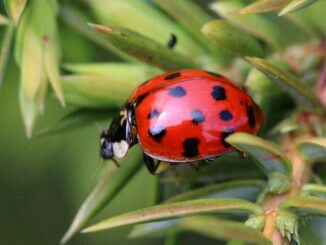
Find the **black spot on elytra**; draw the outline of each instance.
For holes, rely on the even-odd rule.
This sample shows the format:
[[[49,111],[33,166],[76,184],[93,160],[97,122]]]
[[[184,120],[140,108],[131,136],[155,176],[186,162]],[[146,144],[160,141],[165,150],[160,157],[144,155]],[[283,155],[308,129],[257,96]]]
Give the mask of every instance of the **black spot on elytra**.
[[[225,89],[221,86],[214,86],[213,89],[212,94],[211,92],[212,97],[216,100],[225,100],[226,98],[226,93]]]
[[[196,110],[192,110],[191,114],[192,120],[193,123],[197,125],[204,122],[205,121],[205,117],[202,112],[202,111],[195,109]]]
[[[186,95],[186,91],[183,87],[179,86],[175,87],[174,87],[170,89],[169,88],[168,95],[169,95],[173,97],[177,97],[178,98],[182,97]]]
[[[249,122],[249,124],[251,127],[255,127],[256,122],[254,114],[254,110],[252,106],[248,107],[247,108],[247,114]]]
[[[159,115],[159,114],[158,110],[154,109],[148,114],[147,118],[150,119],[155,117]]]
[[[217,73],[207,71],[207,73],[215,77],[219,78],[223,77],[223,76]]]
[[[233,115],[227,110],[223,110],[225,111],[221,111],[219,114],[220,119],[224,121],[228,121],[232,119],[233,117]]]
[[[181,76],[180,72],[175,72],[177,73],[173,73],[168,75],[163,79],[166,80],[171,80],[180,76]]]
[[[221,133],[221,140],[223,144],[226,148],[231,146],[229,145],[231,144],[228,144],[225,140],[225,138],[234,133],[234,130],[231,128],[228,129]]]
[[[187,138],[187,139],[183,141],[183,147],[184,149],[183,156],[191,158],[195,157],[199,155],[198,147],[199,143],[199,139],[195,138]]]
[[[164,137],[166,133],[166,129],[162,126],[155,126],[151,128],[150,128],[148,132],[148,135],[153,138],[153,140],[157,142],[161,142],[162,138]]]

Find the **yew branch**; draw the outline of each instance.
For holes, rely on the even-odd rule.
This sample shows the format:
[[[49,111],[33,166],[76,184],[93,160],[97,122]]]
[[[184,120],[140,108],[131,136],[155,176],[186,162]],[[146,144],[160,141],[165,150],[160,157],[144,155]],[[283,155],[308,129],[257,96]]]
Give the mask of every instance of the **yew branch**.
[[[311,165],[302,159],[296,149],[294,142],[299,139],[295,137],[289,137],[284,140],[283,145],[286,153],[292,163],[293,172],[292,173],[291,188],[287,193],[281,194],[268,194],[265,198],[263,202],[263,208],[265,215],[266,220],[264,229],[263,230],[263,234],[269,239],[273,242],[273,245],[285,245],[289,244],[289,240],[285,237],[283,237],[279,231],[276,226],[276,218],[279,212],[279,208],[282,202],[288,199],[293,197],[298,196],[304,184],[308,182],[312,175]],[[299,138],[302,139],[302,137]]]

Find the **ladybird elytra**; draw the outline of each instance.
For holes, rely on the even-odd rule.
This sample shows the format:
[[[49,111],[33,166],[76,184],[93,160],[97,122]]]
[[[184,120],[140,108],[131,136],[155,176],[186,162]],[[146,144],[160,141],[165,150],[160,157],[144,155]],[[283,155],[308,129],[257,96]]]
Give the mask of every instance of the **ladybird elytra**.
[[[125,129],[117,131],[122,132],[134,132],[130,136],[119,135],[109,134],[105,141],[113,143],[117,139],[121,143],[121,138],[131,146],[138,143],[144,152],[146,165],[152,164],[153,159],[173,163],[191,162],[203,159],[211,159],[234,149],[224,139],[234,132],[244,132],[256,134],[259,130],[263,122],[263,112],[245,90],[239,88],[224,76],[201,70],[189,69],[166,73],[149,80],[136,88],[127,101],[124,109],[134,121],[121,124]],[[112,158],[118,155],[113,153]]]

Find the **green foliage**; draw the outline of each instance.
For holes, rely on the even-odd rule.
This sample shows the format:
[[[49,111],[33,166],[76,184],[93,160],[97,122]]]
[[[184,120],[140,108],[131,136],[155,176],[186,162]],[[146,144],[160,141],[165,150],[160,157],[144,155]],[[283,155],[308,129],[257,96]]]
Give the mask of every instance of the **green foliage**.
[[[178,69],[195,67],[195,65],[184,57],[169,49],[169,48],[154,41],[133,31],[126,29],[92,24],[88,24],[93,28],[100,32],[105,33],[112,44],[122,51],[129,54],[134,57],[135,57],[141,61],[165,70],[176,70]]]
[[[17,24],[23,12],[27,2],[27,0],[4,0],[4,3],[9,16],[11,17],[15,24]]]
[[[75,218],[73,223],[63,238],[62,237],[61,243],[65,243],[83,227],[88,221],[92,217],[104,207],[109,201],[113,199],[115,195],[119,192],[132,176],[136,174],[142,164],[139,155],[141,154],[136,155],[137,153],[125,159],[126,164],[122,163],[120,168],[118,170],[114,165],[110,165],[101,178],[81,207],[78,212]]]
[[[188,0],[172,1],[112,0],[63,1],[17,0],[4,2],[8,17],[0,15],[1,32],[0,83],[7,68],[7,60],[15,54],[20,71],[19,100],[27,136],[31,137],[36,126],[39,137],[68,132],[101,121],[111,119],[138,84],[164,72],[178,69],[199,68],[223,74],[248,88],[249,92],[265,112],[266,125],[259,136],[236,132],[225,140],[247,158],[243,159],[232,153],[208,163],[198,162],[200,171],[196,172],[184,166],[178,166],[178,175],[172,175],[164,167],[156,177],[149,177],[148,190],[151,194],[149,206],[112,217],[89,226],[95,215],[111,204],[115,197],[143,165],[140,152],[135,147],[123,161],[122,166],[118,169],[112,164],[103,170],[97,183],[81,206],[70,227],[60,242],[65,243],[79,232],[91,232],[129,225],[136,225],[131,233],[131,238],[164,236],[168,245],[182,239],[182,234],[189,231],[218,240],[228,240],[230,244],[271,244],[275,242],[270,234],[274,232],[285,242],[295,241],[304,244],[304,234],[309,234],[299,220],[304,217],[324,216],[326,212],[325,187],[325,169],[315,172],[313,167],[321,165],[326,161],[325,116],[325,97],[326,71],[321,72],[326,50],[323,39],[326,35],[325,14],[326,2],[313,0],[232,0],[212,1],[209,6],[213,12],[206,11],[207,6]],[[46,99],[54,94],[62,106],[66,104],[71,110],[47,128],[39,131],[36,123],[39,115],[44,113]],[[74,63],[76,57],[62,51],[69,47],[77,51],[87,61]],[[179,40],[173,49],[166,46],[172,34]],[[321,90],[315,93],[316,81]],[[76,37],[75,42],[65,42]],[[53,89],[48,92],[48,82]]]
[[[0,88],[2,83],[3,78],[7,65],[8,60],[10,55],[11,46],[11,42],[13,37],[14,32],[14,28],[13,24],[9,23],[11,24],[8,23],[2,42],[1,48],[0,63]]]
[[[222,20],[214,20],[204,25],[202,29],[203,34],[213,43],[217,46],[235,55],[244,56],[257,56],[262,57],[264,52],[263,53],[263,49],[257,40],[250,35],[245,33]]]
[[[294,98],[296,100],[300,103],[311,108],[319,109],[320,111],[324,111],[324,109],[321,105],[319,100],[314,93],[310,88],[305,86],[296,78],[292,75],[281,70],[269,63],[261,59],[257,58],[247,58],[254,66],[265,74],[269,78],[279,85],[281,87],[288,91]]]

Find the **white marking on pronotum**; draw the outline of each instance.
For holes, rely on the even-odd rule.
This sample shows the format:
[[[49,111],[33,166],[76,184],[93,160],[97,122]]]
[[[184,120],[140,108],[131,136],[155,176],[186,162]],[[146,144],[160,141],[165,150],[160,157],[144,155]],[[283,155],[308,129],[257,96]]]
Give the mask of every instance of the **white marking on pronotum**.
[[[124,110],[120,111],[121,120],[120,121],[120,125],[123,125],[124,121],[128,120],[127,119],[127,110]]]
[[[129,146],[127,142],[123,140],[122,141],[113,143],[113,148],[114,156],[118,158],[123,158],[126,154],[129,148]]]

